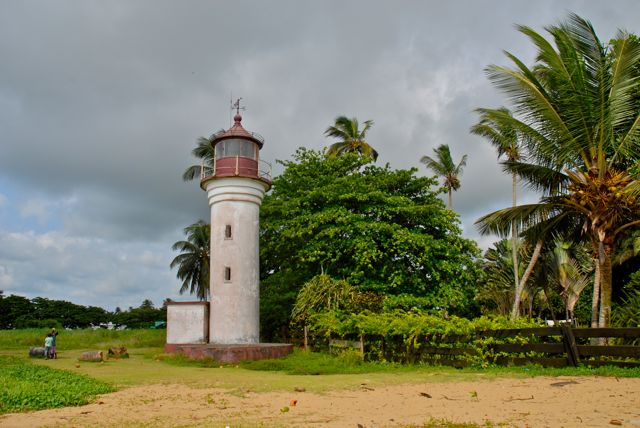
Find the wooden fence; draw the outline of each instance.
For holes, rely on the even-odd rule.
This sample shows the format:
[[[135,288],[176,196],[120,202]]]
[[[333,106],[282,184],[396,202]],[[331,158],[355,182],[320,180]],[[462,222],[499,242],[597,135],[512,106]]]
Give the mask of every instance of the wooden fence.
[[[539,364],[548,367],[559,367],[585,365],[590,366],[612,365],[622,367],[640,367],[640,328],[574,328],[567,324],[556,327],[496,330],[479,332],[473,336],[457,337],[436,340],[432,337],[416,337],[408,341],[401,337],[360,336],[357,340],[329,340],[329,349],[354,348],[358,350],[368,359],[382,359],[407,363],[420,362],[461,367],[484,361],[501,365],[514,365]],[[596,345],[596,341],[605,343]]]

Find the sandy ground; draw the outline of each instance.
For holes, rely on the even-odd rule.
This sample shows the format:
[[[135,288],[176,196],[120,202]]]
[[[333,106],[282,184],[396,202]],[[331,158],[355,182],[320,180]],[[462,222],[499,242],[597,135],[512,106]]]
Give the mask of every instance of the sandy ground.
[[[134,387],[100,397],[91,405],[21,414],[11,414],[0,417],[0,427],[26,427],[59,426],[69,427],[132,426],[165,427],[196,426],[202,427],[275,426],[378,427],[423,424],[432,419],[442,419],[455,422],[491,423],[495,426],[520,427],[598,427],[617,426],[640,427],[640,379],[581,377],[537,377],[524,379],[502,378],[470,382],[427,383],[374,387],[362,384],[359,389],[335,391],[321,395],[304,391],[302,386],[288,392],[257,393],[250,391],[227,391],[219,389],[196,389],[181,385],[157,385]]]

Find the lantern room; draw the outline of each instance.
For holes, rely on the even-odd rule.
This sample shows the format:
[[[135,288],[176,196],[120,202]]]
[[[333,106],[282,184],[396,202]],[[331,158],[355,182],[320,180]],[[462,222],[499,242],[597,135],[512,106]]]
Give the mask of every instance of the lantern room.
[[[269,164],[259,160],[259,152],[264,143],[264,139],[258,134],[247,131],[241,126],[242,117],[238,111],[234,117],[234,125],[228,130],[215,135],[212,142],[214,153],[213,167],[202,167],[201,186],[205,186],[204,182],[214,178],[225,177],[243,177],[261,180],[271,184],[271,168]]]

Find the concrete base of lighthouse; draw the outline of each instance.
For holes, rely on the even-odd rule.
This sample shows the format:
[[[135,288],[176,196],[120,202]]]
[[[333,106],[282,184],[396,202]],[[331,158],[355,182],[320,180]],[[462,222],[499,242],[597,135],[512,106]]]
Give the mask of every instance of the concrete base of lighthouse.
[[[232,344],[209,343],[209,303],[199,301],[197,302],[170,302],[167,306],[167,338],[164,351],[169,354],[181,354],[192,359],[203,359],[210,358],[222,363],[235,363],[245,360],[252,360],[281,358],[292,352],[294,345],[275,343],[254,343]]]
[[[293,351],[293,345],[289,344],[271,343],[258,343],[254,344],[183,344],[173,345],[167,344],[165,347],[165,353],[175,353],[184,355],[191,359],[205,359],[209,358],[222,363],[236,363],[240,361],[282,358],[289,354]]]

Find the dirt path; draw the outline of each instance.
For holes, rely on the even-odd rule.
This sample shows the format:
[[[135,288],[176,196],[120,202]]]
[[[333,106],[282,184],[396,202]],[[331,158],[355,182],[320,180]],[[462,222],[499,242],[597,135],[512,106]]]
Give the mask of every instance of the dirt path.
[[[362,384],[358,390],[341,390],[322,395],[303,391],[257,393],[250,391],[228,391],[210,388],[196,389],[181,385],[157,385],[134,387],[100,397],[96,403],[81,407],[42,411],[26,414],[11,414],[0,417],[0,427],[71,426],[75,427],[126,426],[173,427],[188,426],[284,426],[373,427],[421,424],[433,418],[457,422],[491,423],[517,427],[602,427],[613,426],[640,427],[640,379],[581,377],[537,377],[526,379],[502,378],[474,382],[425,383],[377,387]]]

